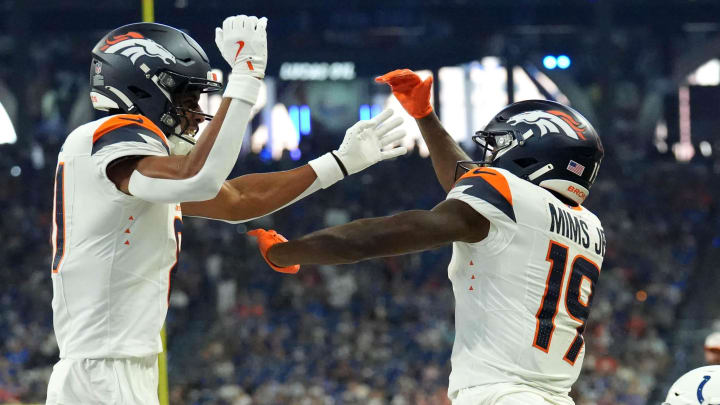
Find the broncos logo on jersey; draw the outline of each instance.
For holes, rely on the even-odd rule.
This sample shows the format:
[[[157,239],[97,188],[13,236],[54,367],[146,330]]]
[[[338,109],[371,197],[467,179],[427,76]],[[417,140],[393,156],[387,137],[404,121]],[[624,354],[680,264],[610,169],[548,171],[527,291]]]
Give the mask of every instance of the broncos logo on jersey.
[[[105,53],[112,54],[119,53],[130,58],[134,65],[140,56],[144,56],[160,58],[166,64],[176,63],[176,57],[162,46],[151,39],[143,37],[143,35],[132,31],[126,34],[115,36],[111,39],[106,39],[106,44],[99,49]]]
[[[537,126],[540,130],[540,136],[544,136],[548,133],[564,134],[574,139],[586,140],[583,134],[585,130],[584,126],[573,117],[568,114],[561,111],[552,110],[550,111],[535,110],[521,113],[511,117],[507,122],[511,125],[524,124]]]

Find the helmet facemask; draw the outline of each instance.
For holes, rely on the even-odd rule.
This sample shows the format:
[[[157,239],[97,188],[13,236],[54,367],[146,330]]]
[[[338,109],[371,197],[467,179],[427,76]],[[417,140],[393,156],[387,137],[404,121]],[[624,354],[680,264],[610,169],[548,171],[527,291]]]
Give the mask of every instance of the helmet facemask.
[[[187,34],[175,28],[161,24],[144,22],[130,24],[117,28],[106,35],[96,44],[91,53],[93,58],[90,71],[90,96],[94,108],[112,113],[123,112],[130,114],[141,114],[147,117],[167,135],[168,139],[177,138],[178,145],[188,144],[185,153],[193,146],[194,138],[192,129],[196,124],[191,120],[201,117],[210,120],[212,116],[205,114],[192,105],[178,103],[179,99],[187,98],[187,93],[207,93],[221,90],[222,86],[211,71],[209,60],[201,46]]]
[[[211,80],[206,80],[185,76],[169,71],[163,71],[158,74],[156,83],[168,99],[167,108],[160,119],[169,134],[168,138],[172,155],[188,155],[196,143],[196,131],[189,131],[193,124],[191,117],[201,117],[206,121],[212,120],[213,116],[200,111],[195,102],[195,107],[186,107],[182,103],[189,98],[196,99],[203,93],[215,92],[222,89],[221,83]]]
[[[472,139],[479,147],[483,157],[480,161],[458,161],[455,173],[455,182],[460,177],[470,170],[479,166],[484,167],[492,166],[493,161],[500,155],[515,146],[524,144],[524,140],[518,140],[514,131],[510,130],[496,131],[485,131],[481,130],[476,132]]]
[[[478,144],[483,156],[481,161],[471,162],[459,162],[456,171],[456,177],[474,166],[490,166],[506,170],[522,179],[553,192],[567,203],[573,204],[582,204],[595,180],[604,153],[600,139],[593,127],[581,114],[569,107],[549,100],[525,100],[507,106],[494,116],[482,131],[478,131],[472,139]]]

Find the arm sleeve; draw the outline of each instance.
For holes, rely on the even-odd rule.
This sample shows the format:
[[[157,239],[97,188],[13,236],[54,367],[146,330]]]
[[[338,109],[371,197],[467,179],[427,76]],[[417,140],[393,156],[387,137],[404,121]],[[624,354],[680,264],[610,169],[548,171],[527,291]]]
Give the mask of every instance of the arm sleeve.
[[[481,168],[470,171],[458,181],[448,194],[447,199],[457,199],[466,203],[490,221],[490,228],[487,238],[477,244],[486,246],[490,252],[499,252],[509,245],[518,229],[513,204],[511,189],[506,177],[498,170],[490,168]]]
[[[131,194],[146,201],[158,203],[175,203],[195,201],[205,201],[215,197],[234,166],[241,148],[245,131],[250,115],[251,104],[242,100],[233,99],[230,105],[224,121],[213,146],[203,166],[198,173],[188,179],[159,179],[146,176],[136,170],[130,175],[129,190]]]
[[[195,201],[205,201],[213,198],[217,195],[236,162],[242,145],[245,132],[250,116],[251,109],[255,102],[261,84],[261,80],[248,76],[244,76],[235,80],[242,85],[243,92],[241,97],[232,99],[225,118],[215,141],[203,166],[198,173],[188,179],[159,179],[146,176],[136,170],[130,175],[129,190],[131,194],[146,201],[158,203],[177,203]]]

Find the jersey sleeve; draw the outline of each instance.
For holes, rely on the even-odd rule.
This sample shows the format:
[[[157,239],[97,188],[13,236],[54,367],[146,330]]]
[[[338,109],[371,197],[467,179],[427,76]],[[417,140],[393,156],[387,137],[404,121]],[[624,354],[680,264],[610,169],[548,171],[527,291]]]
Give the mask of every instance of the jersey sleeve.
[[[487,237],[477,244],[484,245],[490,252],[499,252],[509,245],[517,230],[517,224],[513,202],[513,197],[510,183],[504,173],[494,168],[479,168],[470,171],[460,178],[448,194],[447,199],[456,199],[464,202],[490,221],[490,229]]]
[[[123,114],[114,116],[101,124],[93,134],[91,155],[93,160],[104,177],[106,177],[106,169],[109,163],[120,158],[132,156],[169,156],[169,145],[167,139],[160,129],[148,119],[140,115]]]

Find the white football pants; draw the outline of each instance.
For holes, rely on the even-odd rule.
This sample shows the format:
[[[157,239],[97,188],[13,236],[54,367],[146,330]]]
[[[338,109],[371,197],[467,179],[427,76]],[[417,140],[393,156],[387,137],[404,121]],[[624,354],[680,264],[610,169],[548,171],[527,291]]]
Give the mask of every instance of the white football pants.
[[[62,359],[55,365],[49,382],[46,405],[159,405],[158,392],[158,355],[137,358],[101,359]]]
[[[499,385],[478,386],[460,390],[457,396],[452,402],[453,405],[574,405],[574,402],[567,396],[555,396],[526,386],[501,384]]]

